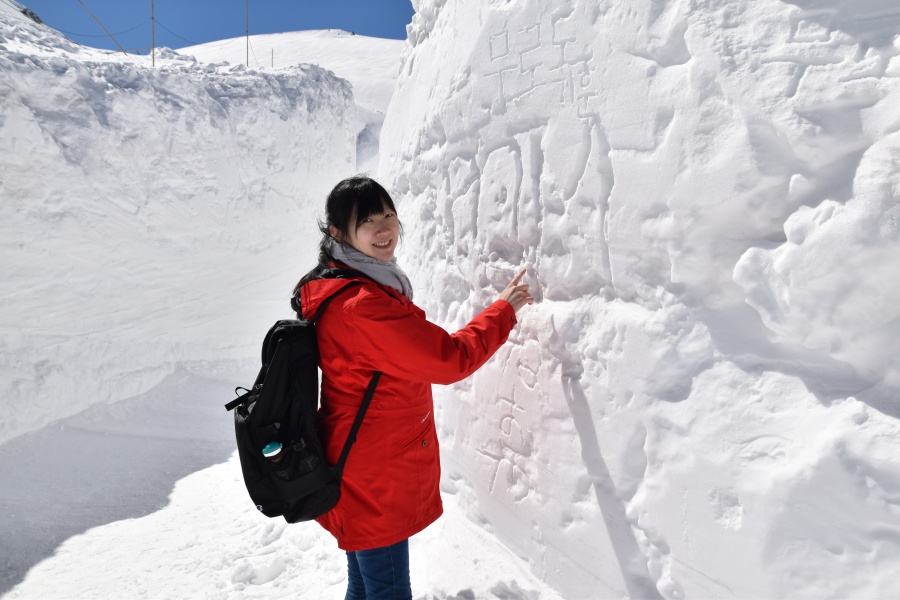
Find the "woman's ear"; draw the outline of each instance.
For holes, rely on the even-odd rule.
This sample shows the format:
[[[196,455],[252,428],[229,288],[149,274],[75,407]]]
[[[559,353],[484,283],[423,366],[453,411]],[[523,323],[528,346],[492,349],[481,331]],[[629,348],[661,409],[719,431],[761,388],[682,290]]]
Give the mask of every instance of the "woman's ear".
[[[333,239],[334,239],[339,242],[342,241],[341,236],[339,231],[335,226],[331,225],[330,224],[329,229],[330,233]]]

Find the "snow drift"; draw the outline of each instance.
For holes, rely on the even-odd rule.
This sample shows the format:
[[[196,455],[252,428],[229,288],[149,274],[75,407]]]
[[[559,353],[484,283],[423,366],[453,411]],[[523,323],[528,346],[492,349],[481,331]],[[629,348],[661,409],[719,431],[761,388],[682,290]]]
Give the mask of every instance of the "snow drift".
[[[0,428],[0,442],[97,403],[126,398],[146,391],[182,362],[251,359],[274,313],[288,315],[287,297],[294,280],[316,251],[306,242],[315,231],[315,216],[301,208],[319,203],[334,181],[356,171],[356,137],[363,125],[355,111],[349,83],[316,66],[304,65],[272,73],[246,71],[243,66],[205,65],[162,49],[156,70],[147,68],[149,58],[106,54],[71,44],[53,31],[28,21],[0,17],[0,185],[3,264],[0,274],[3,337],[0,348],[1,391],[6,409]],[[286,264],[285,257],[294,255],[298,263]]]
[[[893,2],[735,2],[540,0],[505,2],[417,0],[406,53],[382,137],[380,172],[396,192],[407,235],[403,254],[430,315],[454,328],[485,303],[524,264],[541,302],[523,316],[513,343],[472,379],[436,395],[445,448],[445,492],[456,495],[472,519],[494,533],[566,597],[885,597],[900,574],[900,469],[896,466],[900,339],[900,226],[898,220],[900,141],[900,13]]]

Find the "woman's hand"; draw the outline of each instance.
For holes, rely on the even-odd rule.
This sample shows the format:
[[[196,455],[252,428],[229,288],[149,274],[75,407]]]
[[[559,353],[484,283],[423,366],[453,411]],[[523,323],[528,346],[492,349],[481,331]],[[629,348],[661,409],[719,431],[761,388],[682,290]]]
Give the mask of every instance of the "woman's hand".
[[[507,301],[514,309],[517,313],[525,304],[533,304],[534,300],[528,290],[529,285],[526,283],[519,283],[527,270],[522,269],[506,287],[500,295],[499,299]]]

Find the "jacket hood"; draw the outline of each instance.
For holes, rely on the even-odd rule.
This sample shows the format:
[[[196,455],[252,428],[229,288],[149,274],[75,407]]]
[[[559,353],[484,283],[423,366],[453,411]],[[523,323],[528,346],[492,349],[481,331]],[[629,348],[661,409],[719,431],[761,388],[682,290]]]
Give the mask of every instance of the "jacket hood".
[[[324,278],[312,280],[303,285],[300,290],[300,303],[302,315],[305,319],[309,319],[313,317],[322,304],[328,297],[354,282],[363,282],[367,280],[362,276],[357,277]]]
[[[377,287],[405,304],[410,301],[396,291],[378,283],[361,273],[354,275],[357,271],[340,265],[341,270],[349,274],[338,277],[328,277],[311,280],[302,286],[300,290],[300,305],[303,318],[308,319],[312,318],[325,300],[333,294],[348,286],[359,286],[359,283]],[[352,282],[358,283],[351,285]]]

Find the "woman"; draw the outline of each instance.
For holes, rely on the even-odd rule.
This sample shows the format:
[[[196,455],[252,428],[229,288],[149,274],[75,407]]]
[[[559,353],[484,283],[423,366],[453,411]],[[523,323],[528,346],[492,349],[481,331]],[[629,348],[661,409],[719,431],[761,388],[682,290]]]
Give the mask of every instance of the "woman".
[[[439,490],[440,466],[431,390],[431,383],[451,384],[473,374],[506,340],[521,307],[534,302],[519,272],[493,304],[453,335],[426,320],[424,312],[412,303],[412,287],[393,256],[402,230],[394,203],[383,187],[368,177],[355,177],[339,182],[328,196],[318,266],[300,280],[295,289],[303,317],[313,316],[323,299],[347,285],[347,279],[320,278],[325,271],[335,268],[355,270],[364,283],[339,294],[321,315],[316,327],[323,376],[320,413],[320,435],[330,465],[336,463],[372,374],[376,371],[383,372],[355,443],[344,467],[340,499],[333,510],[316,520],[335,537],[348,557],[348,599],[412,598],[409,577],[408,538],[436,520],[443,513]]]

